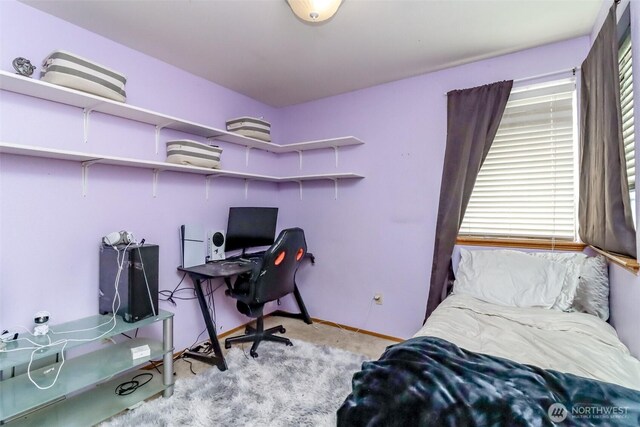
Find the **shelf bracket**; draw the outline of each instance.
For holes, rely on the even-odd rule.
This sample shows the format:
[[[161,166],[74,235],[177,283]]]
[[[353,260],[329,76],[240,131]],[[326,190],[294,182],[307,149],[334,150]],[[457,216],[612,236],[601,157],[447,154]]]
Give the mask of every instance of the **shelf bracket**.
[[[88,141],[89,123],[89,119],[91,112],[92,112],[101,104],[99,103],[89,107],[87,107],[83,108],[83,134],[84,142],[87,143]]]
[[[94,164],[99,162],[102,159],[95,159],[93,160],[85,161],[81,163],[81,169],[82,191],[82,196],[86,198],[88,186],[89,167]]]
[[[157,187],[159,174],[163,171],[160,169],[153,169],[153,173],[152,190],[152,194],[153,198],[157,198]]]
[[[249,179],[245,179],[244,182],[245,196],[245,200],[248,200],[248,195],[249,183]]]
[[[212,143],[215,142],[216,142],[220,136],[223,136],[223,134],[218,133],[217,135],[213,136],[207,136],[205,137],[208,143],[211,143],[208,145],[216,145]]]
[[[245,150],[245,164],[247,168],[249,165],[249,154],[252,147],[247,146]]]
[[[173,121],[169,121],[162,124],[158,125],[155,126],[155,153],[158,154],[159,152],[160,132],[162,129],[168,126],[173,123]]]
[[[334,199],[337,200],[338,200],[338,179],[334,178],[331,179],[332,182],[333,180],[334,186]]]
[[[213,174],[211,175],[206,175],[205,178],[205,197],[207,201],[209,198],[209,192],[210,182],[213,178],[214,179],[220,175]]]
[[[303,152],[301,150],[297,150],[297,152],[299,156],[299,170],[302,170],[303,168]]]
[[[296,181],[299,185],[299,196],[300,200],[303,200],[303,186],[302,181]]]
[[[339,160],[338,152],[339,154],[338,146],[332,146],[332,147],[334,150],[335,157],[335,161],[336,169],[338,166],[338,158]]]

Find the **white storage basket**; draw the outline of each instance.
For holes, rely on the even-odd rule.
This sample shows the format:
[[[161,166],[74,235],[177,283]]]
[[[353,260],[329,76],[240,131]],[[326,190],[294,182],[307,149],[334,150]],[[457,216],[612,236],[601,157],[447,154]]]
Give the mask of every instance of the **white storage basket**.
[[[258,118],[246,117],[241,117],[239,118],[227,120],[226,125],[228,131],[240,134],[241,135],[269,142],[271,141],[270,130],[270,123]]]
[[[122,102],[126,100],[125,86],[127,77],[120,73],[68,52],[58,50],[53,52],[44,59],[42,69],[42,80],[54,84],[78,90]]]
[[[195,166],[209,168],[219,168],[222,149],[216,146],[212,146],[195,141],[189,140],[173,140],[166,143],[167,158],[166,161],[171,163]]]

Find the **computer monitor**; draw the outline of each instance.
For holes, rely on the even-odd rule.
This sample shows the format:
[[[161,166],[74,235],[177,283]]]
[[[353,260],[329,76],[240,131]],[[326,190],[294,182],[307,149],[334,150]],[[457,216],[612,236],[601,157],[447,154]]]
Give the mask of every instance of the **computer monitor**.
[[[278,208],[264,207],[230,207],[229,212],[225,249],[227,251],[242,249],[244,253],[246,249],[254,247],[265,246],[269,246],[274,243],[275,237]]]

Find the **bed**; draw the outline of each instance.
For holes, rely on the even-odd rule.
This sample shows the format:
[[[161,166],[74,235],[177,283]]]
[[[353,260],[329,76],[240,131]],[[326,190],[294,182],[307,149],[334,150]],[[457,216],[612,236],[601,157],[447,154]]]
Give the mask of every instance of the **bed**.
[[[547,301],[536,301],[537,306],[527,306],[531,295],[523,297],[532,287],[528,282],[509,296],[510,288],[487,294],[477,293],[478,283],[486,290],[489,282],[499,280],[496,271],[504,277],[504,259],[497,265],[488,266],[476,260],[476,269],[493,271],[487,278],[472,274],[467,278],[475,290],[466,292],[458,274],[453,294],[446,298],[412,339],[388,348],[378,361],[365,362],[353,379],[353,390],[338,412],[338,425],[345,426],[435,425],[439,426],[490,425],[526,426],[533,425],[569,425],[640,426],[640,361],[632,356],[609,324],[593,313],[577,312],[569,308],[578,293],[581,277],[579,267],[586,257],[565,255],[572,265],[559,268],[557,259],[552,261],[557,271],[543,274],[536,286],[549,286],[554,273],[562,283],[548,289]],[[517,264],[508,267],[519,271],[505,273],[515,282],[522,282],[519,270],[526,267]],[[562,298],[565,310],[554,308]],[[542,291],[532,297],[541,298]]]

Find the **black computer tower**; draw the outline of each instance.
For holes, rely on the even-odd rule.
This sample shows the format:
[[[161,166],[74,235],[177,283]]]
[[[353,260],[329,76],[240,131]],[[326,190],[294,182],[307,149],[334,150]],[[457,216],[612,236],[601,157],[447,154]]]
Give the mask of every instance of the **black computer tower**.
[[[153,315],[158,312],[158,269],[159,249],[157,245],[146,244],[142,246],[120,246],[117,251],[112,246],[102,245],[100,252],[99,275],[99,310],[101,314],[112,313],[116,287],[115,283],[119,268],[119,263],[122,263],[122,270],[117,287],[120,299],[120,304],[117,313],[127,322],[135,322]]]

